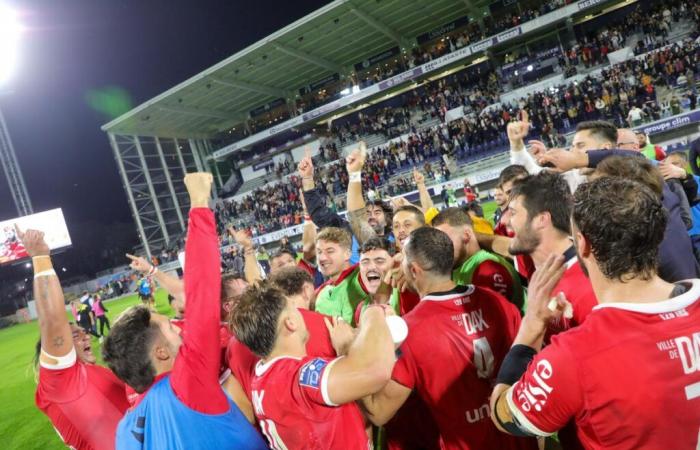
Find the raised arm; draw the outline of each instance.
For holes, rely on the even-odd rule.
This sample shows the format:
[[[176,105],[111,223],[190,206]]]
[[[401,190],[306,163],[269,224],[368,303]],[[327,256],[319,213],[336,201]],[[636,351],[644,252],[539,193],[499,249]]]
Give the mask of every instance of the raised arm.
[[[507,133],[510,144],[510,160],[511,164],[523,165],[530,174],[535,174],[541,171],[542,167],[538,165],[534,158],[528,152],[525,146],[524,140],[529,131],[530,124],[527,112],[524,109],[521,113],[521,120],[512,122],[507,125]]]
[[[385,318],[385,310],[380,307],[368,307],[362,316],[359,334],[350,347],[346,357],[336,360],[332,367],[328,380],[328,395],[333,404],[342,404],[358,400],[380,390],[390,379],[395,360],[393,342]]]
[[[75,362],[75,353],[71,329],[66,316],[64,296],[59,280],[53,268],[49,248],[44,239],[44,233],[36,230],[28,230],[23,233],[15,226],[16,235],[22,243],[32,259],[34,271],[34,281],[33,286],[40,330],[42,352],[39,360],[43,365],[58,366],[62,363],[59,359],[71,354],[71,362]]]
[[[304,221],[302,239],[302,244],[303,260],[314,265],[315,267],[316,254],[315,250],[316,232],[316,227],[308,213],[305,200],[304,191],[300,192],[300,199],[302,203],[304,216]]]
[[[414,180],[418,189],[421,207],[424,212],[426,212],[435,206],[425,184],[425,178],[423,174],[416,168],[414,168],[413,173]]]
[[[533,274],[528,291],[528,299],[527,310],[521,324],[517,335],[510,350],[503,361],[497,377],[497,383],[492,393],[490,401],[493,421],[500,430],[514,435],[525,436],[532,434],[529,430],[523,429],[515,418],[517,412],[513,410],[507,399],[514,384],[524,375],[530,362],[541,349],[548,323],[561,315],[567,303],[559,296],[552,298],[552,291],[561,278],[565,270],[564,259],[563,255],[550,255],[546,262]]]
[[[326,201],[324,196],[319,190],[315,188],[314,175],[314,166],[311,157],[311,150],[307,148],[305,157],[299,162],[298,171],[302,179],[302,186],[308,212],[315,224],[320,227],[326,227],[330,226],[341,227],[348,227],[347,222],[341,217],[326,206]]]
[[[185,295],[184,282],[177,277],[160,271],[158,268],[150,264],[145,258],[136,256],[129,254],[125,255],[131,260],[130,267],[135,270],[143,274],[152,276],[168,293],[180,301],[185,302]]]
[[[221,354],[219,344],[221,276],[220,271],[220,256],[214,215],[208,206],[211,191],[212,175],[208,173],[195,173],[186,175],[185,180],[191,203],[186,248],[187,267],[185,273],[185,293],[187,300],[187,330],[174,365],[171,381],[172,386],[179,399],[189,407],[198,411],[208,413],[222,413],[228,409],[228,402],[219,385],[218,378]]]
[[[347,195],[347,215],[351,230],[361,246],[366,241],[376,236],[376,231],[368,224],[367,217],[366,204],[363,196],[361,171],[363,170],[367,150],[364,142],[361,141],[358,147],[351,152],[346,158],[346,168],[349,175],[349,179]]]
[[[255,254],[255,251],[252,240],[247,231],[242,229],[236,231],[231,228],[228,231],[234,238],[237,244],[243,248],[245,265],[244,266],[244,270],[246,281],[250,284],[252,284],[263,279]]]

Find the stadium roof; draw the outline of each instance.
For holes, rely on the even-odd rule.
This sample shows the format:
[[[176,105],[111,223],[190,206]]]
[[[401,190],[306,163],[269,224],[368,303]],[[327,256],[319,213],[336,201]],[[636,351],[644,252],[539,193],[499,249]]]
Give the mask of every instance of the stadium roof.
[[[279,98],[293,98],[299,88],[334,73],[349,74],[354,65],[393,46],[408,50],[417,36],[467,15],[475,17],[490,0],[336,0],[261,40],[137,107],[103,126],[104,131],[117,134],[197,138],[206,137],[245,121],[249,111]]]

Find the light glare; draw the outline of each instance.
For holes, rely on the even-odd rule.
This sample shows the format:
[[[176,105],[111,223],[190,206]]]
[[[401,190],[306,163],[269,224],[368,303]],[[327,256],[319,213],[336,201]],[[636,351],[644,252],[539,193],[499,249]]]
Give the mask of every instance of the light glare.
[[[17,19],[17,14],[6,6],[0,5],[0,84],[7,81],[15,68],[17,61],[17,49],[21,32],[21,27]]]

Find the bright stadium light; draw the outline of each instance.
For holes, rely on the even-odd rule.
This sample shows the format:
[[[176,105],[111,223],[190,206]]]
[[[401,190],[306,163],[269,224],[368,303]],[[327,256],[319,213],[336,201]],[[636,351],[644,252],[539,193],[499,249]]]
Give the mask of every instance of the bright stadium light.
[[[8,80],[13,71],[17,61],[17,50],[21,29],[16,12],[3,5],[0,5],[0,84]]]

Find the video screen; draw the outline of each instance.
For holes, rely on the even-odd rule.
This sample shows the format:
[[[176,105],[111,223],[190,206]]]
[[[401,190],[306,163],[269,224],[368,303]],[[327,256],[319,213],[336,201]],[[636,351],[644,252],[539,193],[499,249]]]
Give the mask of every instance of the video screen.
[[[42,231],[46,234],[44,237],[50,249],[54,250],[70,246],[72,244],[66,223],[61,208],[55,209],[0,222],[0,264],[6,264],[16,262],[29,257],[28,253],[17,237],[14,226],[16,224],[22,232],[28,229],[34,229]]]

